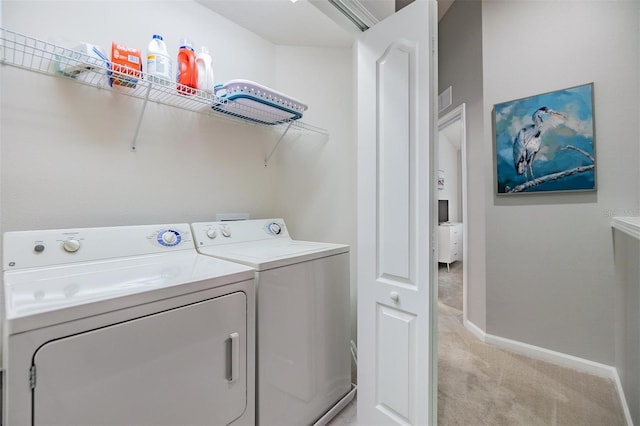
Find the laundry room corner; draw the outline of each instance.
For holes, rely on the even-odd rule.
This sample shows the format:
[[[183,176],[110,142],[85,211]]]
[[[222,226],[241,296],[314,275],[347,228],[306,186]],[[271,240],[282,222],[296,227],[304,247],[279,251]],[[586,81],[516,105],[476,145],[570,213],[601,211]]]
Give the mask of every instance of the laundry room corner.
[[[323,240],[350,243],[355,242],[355,149],[353,117],[351,48],[276,46],[276,85],[306,100],[310,107],[304,118],[327,130],[328,135],[302,135],[291,138],[286,148],[278,152],[277,157],[279,188],[275,201],[284,214],[291,216],[289,227],[300,238],[319,241]]]
[[[311,105],[304,118],[328,131],[328,136],[305,134],[289,139],[284,147],[280,148],[271,167],[277,169],[277,192],[274,205],[286,221],[291,232],[297,239],[347,244],[351,246],[350,260],[351,282],[351,340],[356,341],[356,218],[356,158],[354,82],[353,57],[352,47],[319,47],[278,45],[276,49],[276,85],[304,100]]]

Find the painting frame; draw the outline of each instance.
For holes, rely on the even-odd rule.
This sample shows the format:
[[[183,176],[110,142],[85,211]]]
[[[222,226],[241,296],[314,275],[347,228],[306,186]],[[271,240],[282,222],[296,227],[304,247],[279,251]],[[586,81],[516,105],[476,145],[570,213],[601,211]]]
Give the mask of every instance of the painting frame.
[[[597,191],[597,178],[594,98],[594,82],[579,85],[494,104],[492,112],[493,136],[494,189],[497,196],[523,195]]]

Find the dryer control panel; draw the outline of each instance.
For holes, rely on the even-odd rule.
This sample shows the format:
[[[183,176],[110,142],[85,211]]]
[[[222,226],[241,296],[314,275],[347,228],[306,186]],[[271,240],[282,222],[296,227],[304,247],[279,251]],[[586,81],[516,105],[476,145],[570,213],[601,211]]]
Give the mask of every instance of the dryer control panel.
[[[223,222],[206,222],[192,223],[191,226],[196,243],[199,247],[214,246],[232,243],[240,243],[276,239],[290,239],[288,231],[283,219],[279,218],[275,219],[265,219],[247,220]]]
[[[57,265],[160,253],[179,250],[195,250],[189,224],[164,224],[162,225],[125,226],[120,227],[86,228],[8,232],[4,234],[3,259],[3,270]]]

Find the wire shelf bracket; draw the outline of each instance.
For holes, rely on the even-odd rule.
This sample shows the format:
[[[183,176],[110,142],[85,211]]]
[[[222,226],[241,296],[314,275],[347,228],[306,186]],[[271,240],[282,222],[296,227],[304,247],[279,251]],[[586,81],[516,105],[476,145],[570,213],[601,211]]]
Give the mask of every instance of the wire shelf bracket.
[[[264,161],[264,167],[266,168],[268,167],[268,163],[274,153],[280,144],[291,127],[294,121],[291,120],[282,134],[272,149],[266,157]]]
[[[143,119],[146,108],[151,90],[151,85],[149,85],[147,89],[143,104],[139,115],[137,124],[135,129],[133,138],[131,146],[131,151],[136,152],[137,147],[136,146],[137,137],[139,132],[140,127]]]

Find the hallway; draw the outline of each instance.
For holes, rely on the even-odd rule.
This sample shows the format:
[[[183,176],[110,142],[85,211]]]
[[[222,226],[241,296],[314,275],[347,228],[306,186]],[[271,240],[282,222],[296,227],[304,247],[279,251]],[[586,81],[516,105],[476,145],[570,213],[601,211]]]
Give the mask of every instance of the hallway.
[[[613,381],[549,363],[536,360],[485,344],[462,326],[462,262],[455,262],[448,273],[445,265],[440,265],[439,271],[438,378],[438,421],[441,425],[625,425],[622,408]]]
[[[613,381],[578,371],[510,352],[482,342],[462,326],[462,262],[453,262],[450,273],[444,264],[439,265],[438,338],[438,424],[442,426],[499,426],[551,426],[556,425],[579,426],[625,426],[624,414]],[[328,424],[333,426],[358,424],[355,399]]]

